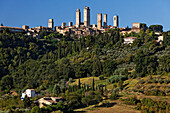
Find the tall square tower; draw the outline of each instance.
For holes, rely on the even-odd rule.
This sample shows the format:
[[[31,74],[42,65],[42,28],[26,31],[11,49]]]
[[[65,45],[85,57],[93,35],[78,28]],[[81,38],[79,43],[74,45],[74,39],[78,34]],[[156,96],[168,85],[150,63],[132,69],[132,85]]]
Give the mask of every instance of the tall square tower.
[[[100,29],[101,29],[102,25],[102,13],[98,13],[97,16],[97,28]]]
[[[84,11],[84,25],[87,27],[91,26],[90,25],[90,8],[85,6]]]
[[[104,29],[108,28],[107,27],[107,14],[104,14],[104,18],[103,16],[104,22],[103,21],[104,26]]]
[[[53,29],[54,25],[53,19],[49,19],[48,26],[49,28]]]
[[[76,14],[76,25],[80,26],[81,22],[81,14],[80,9],[77,9]]]
[[[118,21],[119,18],[116,14],[113,18],[113,26],[115,27],[119,27],[119,19]]]

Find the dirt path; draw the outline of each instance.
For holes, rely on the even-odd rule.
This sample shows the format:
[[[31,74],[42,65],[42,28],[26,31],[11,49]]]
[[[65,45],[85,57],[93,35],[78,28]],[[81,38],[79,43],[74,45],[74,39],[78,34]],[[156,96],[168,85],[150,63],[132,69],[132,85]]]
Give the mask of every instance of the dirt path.
[[[135,111],[135,106],[127,105],[123,104],[121,101],[117,100],[116,101],[112,101],[109,103],[113,105],[110,107],[93,107],[85,109],[81,109],[80,111],[78,110],[75,111],[78,113],[83,113],[81,112],[90,113],[142,113],[140,111],[136,110]]]

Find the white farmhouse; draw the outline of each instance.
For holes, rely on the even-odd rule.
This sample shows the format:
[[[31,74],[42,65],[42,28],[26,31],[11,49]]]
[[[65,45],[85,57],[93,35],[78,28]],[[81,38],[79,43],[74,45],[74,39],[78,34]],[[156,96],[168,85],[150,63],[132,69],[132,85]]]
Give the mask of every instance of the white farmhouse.
[[[34,89],[27,89],[23,94],[22,92],[22,96],[21,99],[25,98],[26,94],[27,96],[28,97],[33,97],[37,96],[37,95]]]

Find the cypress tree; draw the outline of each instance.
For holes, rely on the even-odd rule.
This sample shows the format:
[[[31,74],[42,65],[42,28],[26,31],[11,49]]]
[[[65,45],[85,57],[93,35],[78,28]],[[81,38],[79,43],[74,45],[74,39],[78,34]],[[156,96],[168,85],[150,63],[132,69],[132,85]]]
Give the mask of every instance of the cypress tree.
[[[58,59],[62,58],[61,57],[61,47],[59,45],[58,50]]]
[[[89,85],[87,83],[87,91],[89,91]]]
[[[79,77],[78,85],[78,89],[82,88],[81,87],[80,79]]]
[[[86,85],[84,83],[84,87],[83,90],[86,91]]]
[[[93,79],[92,86],[92,90],[95,91],[95,87],[94,78]]]
[[[102,94],[103,96],[103,91],[104,93],[103,88],[103,84],[102,86],[102,90],[101,88]]]
[[[105,83],[105,92],[107,90],[106,85]]]
[[[56,85],[57,87],[56,83],[53,88],[53,94],[57,93],[56,92]]]

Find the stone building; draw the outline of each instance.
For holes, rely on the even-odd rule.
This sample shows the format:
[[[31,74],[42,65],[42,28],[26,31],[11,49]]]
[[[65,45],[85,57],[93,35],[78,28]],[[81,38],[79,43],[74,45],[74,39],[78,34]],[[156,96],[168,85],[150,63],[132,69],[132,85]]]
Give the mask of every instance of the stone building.
[[[146,24],[142,23],[140,23],[136,22],[138,23],[133,23],[133,25],[131,31],[136,32],[134,33],[139,33],[141,29],[145,31],[147,28]]]
[[[25,32],[25,29],[17,27],[12,27],[4,26],[0,26],[0,31],[3,30],[7,29],[11,32],[15,33],[20,32]]]
[[[48,26],[49,28],[53,29],[54,28],[54,24],[53,19],[49,19]]]
[[[81,23],[81,14],[80,9],[77,9],[76,14],[76,23],[77,27],[79,27]]]
[[[30,29],[29,28],[29,26],[25,25],[23,25],[22,28],[26,30]]]
[[[85,6],[84,11],[84,26],[86,27],[90,27],[90,8]]]
[[[67,26],[65,22],[63,22],[61,27],[64,28],[68,27]]]
[[[113,18],[113,26],[118,28],[119,26],[119,18],[116,14]]]
[[[103,24],[104,29],[108,28],[107,27],[107,14],[104,14],[103,21],[104,21]]]
[[[102,26],[102,13],[98,13],[97,16],[97,29],[99,29],[100,30]]]
[[[26,91],[22,93],[22,95],[21,99],[24,99],[26,97],[24,96],[30,97],[34,97],[39,95],[35,93],[37,92],[33,89],[27,89]]]
[[[45,106],[46,105],[50,105],[55,104],[59,102],[63,102],[63,98],[61,97],[44,97],[42,98],[41,98],[37,101],[39,105],[40,108]]]
[[[133,27],[131,28],[140,28],[140,23],[133,23]]]
[[[69,27],[73,26],[73,22],[69,22]]]

